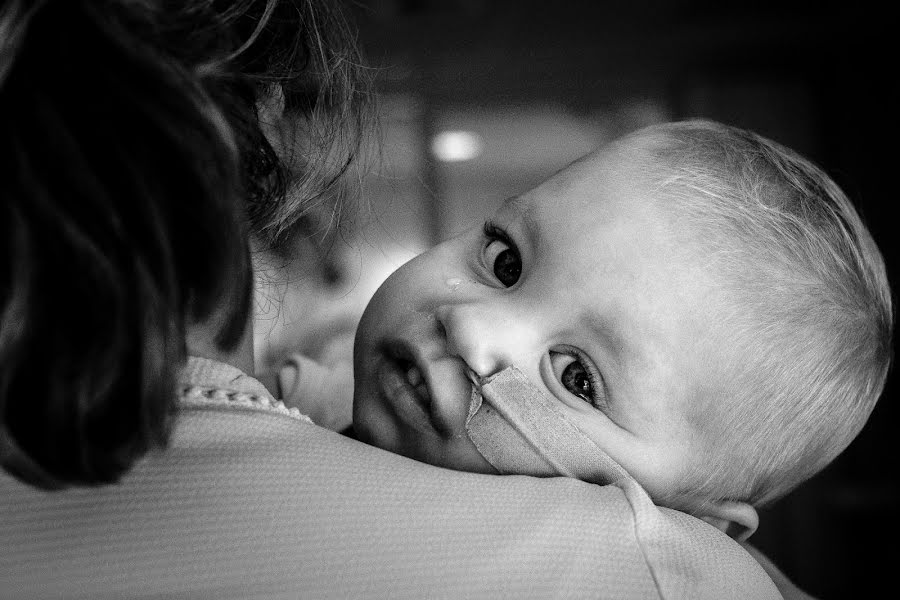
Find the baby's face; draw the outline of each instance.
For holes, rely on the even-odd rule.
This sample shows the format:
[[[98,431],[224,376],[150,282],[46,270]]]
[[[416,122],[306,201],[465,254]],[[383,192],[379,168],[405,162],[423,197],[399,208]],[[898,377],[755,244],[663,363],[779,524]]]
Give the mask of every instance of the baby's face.
[[[368,305],[358,330],[354,354],[355,370],[354,425],[359,438],[384,448],[432,464],[463,470],[494,472],[466,435],[465,423],[472,390],[467,368],[484,377],[514,364],[561,408],[576,425],[653,494],[672,492],[701,454],[703,435],[693,409],[723,360],[715,332],[715,282],[703,270],[692,245],[653,202],[655,191],[636,159],[641,157],[639,140],[616,144],[562,171],[532,191],[506,202],[488,222],[441,244],[405,264],[384,283]]]

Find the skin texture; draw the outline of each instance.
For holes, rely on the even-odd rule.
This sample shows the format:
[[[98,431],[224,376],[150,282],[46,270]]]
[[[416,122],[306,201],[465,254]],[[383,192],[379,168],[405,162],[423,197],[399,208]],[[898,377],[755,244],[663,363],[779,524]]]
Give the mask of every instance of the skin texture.
[[[490,221],[497,227],[487,235],[479,225],[411,260],[385,282],[368,305],[358,329],[355,348],[354,426],[359,439],[421,461],[465,471],[494,472],[464,433],[471,388],[467,371],[484,377],[514,364],[542,391],[558,399],[563,410],[596,443],[633,475],[653,497],[674,497],[703,455],[704,432],[696,413],[700,395],[708,395],[727,352],[714,330],[719,303],[715,282],[703,268],[686,233],[678,230],[660,207],[643,138],[632,135],[573,164],[534,189],[505,203]]]

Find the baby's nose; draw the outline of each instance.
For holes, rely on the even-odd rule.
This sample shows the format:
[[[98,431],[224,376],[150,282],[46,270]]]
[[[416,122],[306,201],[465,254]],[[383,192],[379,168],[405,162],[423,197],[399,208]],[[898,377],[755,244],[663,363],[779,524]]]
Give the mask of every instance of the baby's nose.
[[[534,344],[532,328],[525,322],[496,307],[487,307],[482,305],[461,304],[440,306],[436,312],[437,320],[444,332],[447,342],[448,352],[459,357],[476,373],[483,378],[519,362],[528,352]]]

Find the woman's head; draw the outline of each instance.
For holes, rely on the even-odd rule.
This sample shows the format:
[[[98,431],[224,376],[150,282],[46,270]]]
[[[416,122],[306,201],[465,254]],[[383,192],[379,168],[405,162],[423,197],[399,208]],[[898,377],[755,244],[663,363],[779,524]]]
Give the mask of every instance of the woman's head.
[[[339,202],[345,194],[345,173],[353,164],[368,129],[371,103],[370,81],[350,27],[332,0],[195,0],[189,5],[210,15],[190,27],[191,38],[199,31],[210,40],[199,48],[183,47],[185,30],[172,31],[170,47],[196,58],[217,40],[228,40],[218,54],[197,70],[213,77],[209,94],[220,105],[235,136],[240,155],[242,193],[251,230],[265,246],[282,249],[306,209],[318,204]],[[188,8],[182,13],[193,16]]]
[[[252,283],[249,249],[250,231],[272,245],[288,234],[304,195],[321,196],[333,190],[358,146],[357,122],[345,113],[357,114],[357,60],[349,67],[340,62],[346,31],[335,25],[332,11],[313,2],[244,1],[180,3],[70,0],[7,3],[0,12],[0,148],[3,250],[0,274],[0,456],[4,468],[26,481],[47,487],[115,481],[146,449],[164,443],[174,407],[176,376],[185,358],[185,328],[220,314],[216,343],[226,350],[242,339],[249,315]],[[275,89],[284,97],[284,122],[302,122],[310,134],[304,162],[282,160],[274,151],[257,120],[257,107]],[[285,191],[299,180],[302,193],[285,202]],[[336,132],[333,144],[322,131]]]

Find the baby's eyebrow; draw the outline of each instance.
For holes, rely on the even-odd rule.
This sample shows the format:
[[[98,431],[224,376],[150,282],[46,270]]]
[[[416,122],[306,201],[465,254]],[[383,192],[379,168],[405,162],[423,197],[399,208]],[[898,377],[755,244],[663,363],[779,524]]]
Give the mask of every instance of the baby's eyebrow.
[[[521,195],[515,195],[507,198],[503,200],[500,204],[500,210],[510,210],[515,208],[515,204],[519,203],[522,199]]]
[[[526,198],[521,195],[517,195],[508,198],[501,203],[500,211],[506,211],[514,213],[522,220],[524,232],[528,240],[529,245],[533,248],[537,248],[541,240],[541,228],[539,222],[535,217],[535,207],[526,203]]]
[[[621,355],[630,349],[621,332],[612,324],[608,318],[604,318],[594,312],[585,310],[580,316],[581,322],[586,323],[589,330],[596,339],[602,341],[603,345],[608,348],[621,359]]]
[[[635,344],[626,331],[622,329],[621,324],[609,315],[601,315],[589,309],[585,309],[577,315],[578,320],[593,338],[606,352],[606,356],[612,360],[612,364],[607,364],[608,368],[613,366],[620,375],[632,371],[645,360],[641,349]]]

